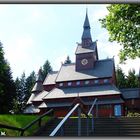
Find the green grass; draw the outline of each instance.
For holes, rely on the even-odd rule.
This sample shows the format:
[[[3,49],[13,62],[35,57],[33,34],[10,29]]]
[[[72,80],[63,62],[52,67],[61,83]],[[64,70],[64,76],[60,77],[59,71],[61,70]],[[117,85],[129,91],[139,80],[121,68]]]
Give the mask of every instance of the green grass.
[[[3,124],[16,127],[21,128],[25,127],[28,124],[34,120],[39,116],[37,115],[0,115],[0,124]],[[0,128],[0,134],[2,130],[2,132],[6,132],[6,136],[20,136],[20,132],[18,131],[8,129]],[[32,127],[28,129],[24,132],[24,136],[31,136],[39,127],[38,128],[38,123],[39,122],[35,123]],[[42,124],[44,124],[51,118],[48,116],[44,117],[42,120]]]

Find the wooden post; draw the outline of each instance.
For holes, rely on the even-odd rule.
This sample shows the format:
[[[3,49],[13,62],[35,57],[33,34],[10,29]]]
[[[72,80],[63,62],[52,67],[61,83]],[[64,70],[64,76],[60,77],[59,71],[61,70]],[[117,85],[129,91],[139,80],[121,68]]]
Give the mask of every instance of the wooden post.
[[[64,123],[61,128],[61,136],[64,136],[64,128],[63,130],[64,125]]]
[[[96,103],[96,118],[98,118],[98,103]]]
[[[87,136],[89,136],[89,118],[87,118]]]
[[[24,132],[24,130],[22,130],[20,136],[23,136]]]
[[[92,133],[94,130],[94,110],[92,110]]]
[[[81,136],[81,109],[82,108],[78,107],[78,136]]]
[[[39,119],[39,124],[38,122],[40,128],[41,126],[41,119]]]

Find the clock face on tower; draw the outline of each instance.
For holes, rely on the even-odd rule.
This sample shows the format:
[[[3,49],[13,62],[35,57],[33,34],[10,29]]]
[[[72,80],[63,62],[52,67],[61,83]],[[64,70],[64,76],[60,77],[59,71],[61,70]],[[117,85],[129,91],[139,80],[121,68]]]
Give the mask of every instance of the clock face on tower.
[[[81,62],[82,65],[87,65],[88,64],[88,60],[86,59],[82,59]]]

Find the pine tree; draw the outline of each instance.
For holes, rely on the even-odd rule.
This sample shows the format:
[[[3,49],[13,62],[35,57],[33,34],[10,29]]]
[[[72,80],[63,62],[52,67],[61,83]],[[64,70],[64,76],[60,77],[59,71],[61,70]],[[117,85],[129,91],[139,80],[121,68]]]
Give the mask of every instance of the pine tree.
[[[0,41],[0,113],[2,114],[7,113],[11,113],[8,111],[12,110],[14,101],[13,100],[15,96],[16,92],[15,84],[12,77],[12,74],[9,63],[5,60],[4,55],[2,44]]]
[[[134,69],[130,70],[129,70],[127,78],[127,84],[126,82],[127,86],[127,87],[131,88],[135,88],[138,87],[138,82],[139,84],[138,80],[138,76],[136,76],[135,71]]]
[[[70,57],[68,55],[67,58],[64,63],[65,64],[70,64],[71,62]]]
[[[16,84],[16,95],[14,108],[16,111],[16,113],[22,113],[25,108],[26,104],[26,97],[27,93],[26,80],[25,74],[23,71],[23,75],[22,73],[20,80],[18,77],[15,82]]]
[[[126,86],[126,80],[125,75],[120,67],[117,67],[116,72],[116,73],[117,87],[120,88],[125,88]]]
[[[44,81],[48,73],[52,71],[52,68],[49,61],[47,59],[43,66],[42,71],[42,80]]]
[[[27,91],[26,89],[27,94],[26,92],[25,102],[27,102],[27,101],[31,95],[31,91],[34,85],[36,80],[36,76],[34,70],[26,79],[26,85]]]

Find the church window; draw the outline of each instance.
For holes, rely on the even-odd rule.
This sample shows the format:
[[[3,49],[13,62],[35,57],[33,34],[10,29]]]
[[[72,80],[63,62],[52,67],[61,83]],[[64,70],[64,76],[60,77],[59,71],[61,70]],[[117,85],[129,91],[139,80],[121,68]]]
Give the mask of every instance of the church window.
[[[104,83],[109,83],[109,79],[104,79]]]
[[[62,87],[63,85],[63,83],[59,83],[59,86]]]
[[[88,80],[86,81],[85,82],[86,85],[90,83],[89,82]]]
[[[68,82],[68,86],[71,86],[72,84],[72,82]]]
[[[95,80],[94,83],[97,84],[99,83],[99,80]]]
[[[76,85],[80,85],[80,81],[78,81],[77,80]]]

